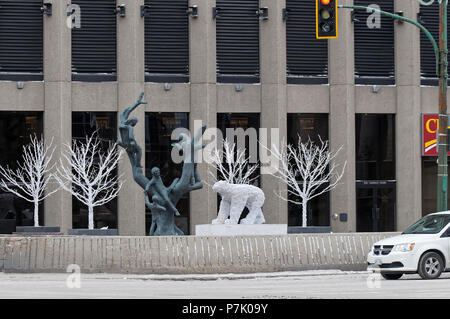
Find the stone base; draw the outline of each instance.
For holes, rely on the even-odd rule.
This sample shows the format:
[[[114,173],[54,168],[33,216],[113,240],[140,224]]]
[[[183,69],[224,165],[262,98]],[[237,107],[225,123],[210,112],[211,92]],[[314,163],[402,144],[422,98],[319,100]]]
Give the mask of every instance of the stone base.
[[[16,220],[14,219],[0,219],[0,234],[12,234],[16,229]]]
[[[288,233],[291,234],[310,233],[331,233],[331,227],[327,226],[310,226],[306,227],[296,226],[291,226],[289,227],[288,228]]]
[[[217,225],[207,224],[205,225],[196,225],[196,230],[195,232],[196,236],[226,236],[249,235],[287,235],[287,224],[268,224],[246,225],[231,225],[219,224]]]
[[[38,233],[36,234],[43,233],[60,233],[60,227],[46,226],[41,226],[37,227],[31,226],[17,226],[16,229],[16,233]]]
[[[68,235],[82,236],[117,236],[118,234],[118,230],[116,229],[69,229]]]

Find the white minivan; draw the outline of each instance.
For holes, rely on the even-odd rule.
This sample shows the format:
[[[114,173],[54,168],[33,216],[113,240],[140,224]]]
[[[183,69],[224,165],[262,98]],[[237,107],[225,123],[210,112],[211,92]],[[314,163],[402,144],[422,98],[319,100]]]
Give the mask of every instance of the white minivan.
[[[443,271],[450,271],[450,211],[446,211],[427,215],[416,222],[407,229],[400,235],[384,239],[375,243],[367,258],[368,266],[368,270],[380,272],[385,279],[399,279],[404,274],[417,273],[424,279],[434,279],[439,277]]]

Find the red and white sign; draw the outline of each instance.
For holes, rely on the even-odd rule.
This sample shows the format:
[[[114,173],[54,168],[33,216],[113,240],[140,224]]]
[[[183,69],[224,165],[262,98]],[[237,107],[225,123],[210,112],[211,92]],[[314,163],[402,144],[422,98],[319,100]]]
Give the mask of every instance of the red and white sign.
[[[439,126],[439,114],[422,114],[422,156],[438,156],[437,139],[438,130]],[[447,153],[450,155],[450,152]],[[449,122],[450,124],[450,119]]]

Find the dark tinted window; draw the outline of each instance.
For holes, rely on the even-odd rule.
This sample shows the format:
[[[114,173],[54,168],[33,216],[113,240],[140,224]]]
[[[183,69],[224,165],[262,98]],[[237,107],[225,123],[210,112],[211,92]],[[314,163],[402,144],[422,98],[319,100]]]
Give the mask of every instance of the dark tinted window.
[[[328,40],[316,40],[315,9],[315,1],[295,0],[286,0],[287,19],[286,24],[287,58],[287,67],[288,83],[309,84],[328,83]]]
[[[43,2],[42,0],[0,0],[0,80],[43,80],[43,16],[41,9]]]
[[[394,25],[394,20],[385,16],[381,16],[381,24],[370,29],[368,23],[368,17],[374,15],[363,10],[355,10],[354,33],[355,74],[355,83],[360,84],[395,84]],[[389,12],[394,12],[394,0],[354,0],[355,5],[365,6],[376,5],[382,10]],[[374,22],[370,18],[369,22]]]
[[[17,161],[22,162],[22,147],[30,142],[30,135],[35,134],[40,138],[43,133],[43,117],[41,112],[0,112],[0,165],[5,166],[9,165],[10,168],[17,169]],[[0,233],[12,233],[16,226],[34,226],[34,205],[9,193],[0,190]],[[41,225],[44,225],[43,202],[39,207],[39,220]]]
[[[172,161],[171,154],[173,141],[171,139],[172,132],[177,128],[189,128],[189,113],[146,113],[146,131],[145,136],[146,140],[145,151],[145,166],[146,176],[151,176],[151,170],[154,166],[160,168],[161,177],[164,184],[168,187],[175,178],[180,178],[182,173],[182,163],[177,164]],[[189,205],[189,194],[187,194],[179,200],[176,206],[181,216],[175,218],[175,223],[187,236],[190,231],[189,218],[190,214]],[[151,212],[147,208],[146,213],[146,233],[149,233],[151,222]]]
[[[309,137],[314,143],[320,143],[320,138],[324,141],[328,140],[329,133],[328,114],[303,114],[289,113],[287,117],[288,125],[287,124],[288,134],[287,139],[289,144],[294,145],[298,145],[299,135],[302,141],[307,141]],[[329,191],[309,201],[307,207],[307,221],[309,226],[329,226],[330,224],[329,214],[330,208],[330,198]],[[288,226],[302,226],[302,212],[301,199],[291,195],[290,199],[299,203],[300,204],[288,203]],[[325,185],[317,190],[319,192],[328,185]]]
[[[217,81],[221,83],[258,83],[260,74],[259,59],[259,18],[256,13],[259,11],[259,0],[216,0],[216,41],[217,63]]]
[[[188,0],[145,0],[147,7],[145,21],[145,61],[146,81],[157,82],[189,82],[189,18],[186,12],[188,9]]]
[[[116,63],[117,56],[116,49],[117,35],[116,28],[116,0],[72,0],[72,4],[79,5],[81,12],[81,28],[72,28],[72,81],[115,81],[117,68]]]
[[[421,52],[420,56],[421,62],[421,69],[422,85],[438,85],[436,70],[436,59],[434,50],[430,40],[426,36],[424,32],[420,32],[420,42]],[[438,43],[439,35],[439,5],[436,0],[431,6],[420,6],[419,22],[423,24],[427,28]],[[447,8],[448,14],[450,17],[450,7]],[[450,36],[450,31],[449,29],[446,36]]]
[[[395,180],[395,116],[390,114],[356,114],[356,180]]]
[[[72,112],[72,137],[84,143],[86,136],[90,136],[96,132],[98,137],[102,142],[102,150],[106,153],[111,143],[115,143],[117,139],[117,114],[114,112]],[[106,204],[94,208],[94,228],[100,228],[105,227],[117,229],[117,197]],[[73,222],[73,228],[88,228],[88,207],[74,197],[72,198]],[[114,175],[118,173],[116,168]]]
[[[435,215],[429,215],[424,217],[412,225],[402,233],[405,234],[436,234],[440,232],[450,221],[450,215],[444,215],[439,214]]]

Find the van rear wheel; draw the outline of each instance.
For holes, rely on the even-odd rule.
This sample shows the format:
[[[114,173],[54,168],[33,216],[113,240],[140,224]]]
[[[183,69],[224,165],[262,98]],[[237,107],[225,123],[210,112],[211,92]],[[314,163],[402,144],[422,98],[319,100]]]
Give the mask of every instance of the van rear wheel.
[[[389,280],[396,280],[402,277],[404,275],[401,273],[381,273],[381,275],[384,279]]]

